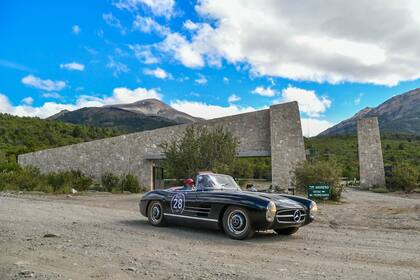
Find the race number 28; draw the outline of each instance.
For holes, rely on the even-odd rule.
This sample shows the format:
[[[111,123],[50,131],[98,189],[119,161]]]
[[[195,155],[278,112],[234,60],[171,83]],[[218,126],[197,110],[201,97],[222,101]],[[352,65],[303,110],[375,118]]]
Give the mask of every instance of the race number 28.
[[[174,195],[171,200],[171,209],[173,213],[181,214],[184,210],[185,206],[185,198],[184,194],[180,193]]]

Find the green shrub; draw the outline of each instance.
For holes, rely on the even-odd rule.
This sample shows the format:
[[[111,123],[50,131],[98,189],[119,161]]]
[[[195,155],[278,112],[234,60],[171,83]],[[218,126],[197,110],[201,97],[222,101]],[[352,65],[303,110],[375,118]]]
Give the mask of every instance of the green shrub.
[[[392,175],[389,179],[390,188],[396,190],[403,190],[407,192],[412,191],[418,187],[418,182],[419,172],[416,167],[408,163],[404,162],[401,162],[396,164],[392,171]]]
[[[19,168],[15,170],[9,171],[4,171],[0,172],[0,185],[2,188],[11,190],[12,189],[28,191],[32,191],[39,186],[45,183],[45,181],[40,174],[39,170],[35,168],[28,167],[24,168]]]
[[[331,199],[334,200],[339,201],[344,187],[340,183],[340,178],[342,171],[339,165],[333,160],[327,161],[312,161],[314,162],[307,161],[303,162],[296,168],[295,175],[295,181],[296,187],[298,191],[303,191],[307,194],[307,186],[315,184],[328,184],[331,188]]]
[[[72,175],[71,186],[78,191],[86,191],[89,187],[89,186],[93,184],[93,179],[84,175],[81,171],[77,170],[79,171],[71,171]]]
[[[102,175],[101,180],[102,186],[109,192],[113,192],[113,190],[118,190],[119,188],[120,178],[117,176],[109,172],[107,172]]]
[[[67,188],[73,188],[78,191],[83,191],[87,190],[89,186],[93,183],[92,179],[84,175],[79,171],[62,171],[58,172],[53,172],[46,175],[47,181],[48,184],[53,187],[53,191],[56,192],[62,193],[67,190]],[[63,186],[67,187],[63,189]],[[67,193],[69,192],[64,192]]]
[[[126,191],[128,191],[134,193],[138,193],[140,190],[140,185],[137,179],[134,175],[131,174],[121,175],[120,186],[121,192]]]

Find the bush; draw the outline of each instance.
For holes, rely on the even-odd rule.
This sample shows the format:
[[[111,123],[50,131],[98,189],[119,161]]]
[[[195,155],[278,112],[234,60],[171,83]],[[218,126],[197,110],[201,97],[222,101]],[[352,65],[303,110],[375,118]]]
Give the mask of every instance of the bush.
[[[140,185],[137,179],[134,175],[130,174],[126,174],[126,175],[121,176],[120,185],[121,192],[128,191],[132,193],[139,193],[140,191]]]
[[[84,175],[81,171],[71,171],[72,175],[72,180],[71,184],[73,188],[74,188],[78,191],[86,191],[93,183],[93,179]]]
[[[340,200],[342,191],[344,187],[340,183],[340,178],[342,171],[339,165],[335,161],[332,160],[328,161],[312,161],[314,162],[307,161],[303,162],[296,168],[295,173],[295,181],[296,187],[298,191],[303,191],[307,194],[307,188],[309,185],[318,184],[320,183],[329,185],[331,188],[331,199],[338,201]]]
[[[64,193],[69,193],[72,187],[78,191],[83,191],[87,190],[89,186],[93,183],[92,179],[84,175],[79,171],[62,171],[50,173],[46,175],[47,183],[53,187],[53,192]]]
[[[0,172],[0,189],[32,191],[43,184],[45,184],[45,181],[40,174],[39,170],[35,168],[27,167],[29,168],[19,168],[15,170],[9,171],[4,171]]]
[[[114,190],[119,188],[120,178],[117,176],[109,172],[107,172],[102,175],[101,180],[102,186],[107,190],[105,191],[111,192]]]
[[[389,178],[389,182],[390,186],[389,187],[394,190],[403,190],[407,192],[413,191],[418,185],[419,172],[416,167],[408,163],[404,162],[400,162],[394,167],[391,173],[391,178]]]

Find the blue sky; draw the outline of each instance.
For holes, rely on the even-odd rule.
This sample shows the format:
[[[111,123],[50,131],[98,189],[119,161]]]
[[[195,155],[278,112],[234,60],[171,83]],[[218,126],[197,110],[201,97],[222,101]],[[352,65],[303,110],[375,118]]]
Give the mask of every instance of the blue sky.
[[[272,104],[296,100],[300,106],[304,135],[313,135],[350,116],[366,106],[376,106],[391,97],[420,86],[420,41],[419,6],[416,1],[404,0],[385,4],[380,1],[334,1],[327,5],[325,1],[304,1],[299,4],[288,1],[220,1],[127,0],[91,1],[32,1],[6,0],[0,3],[0,111],[17,115],[46,117],[64,109],[74,110],[86,106],[99,106],[116,103],[127,103],[147,98],[158,98],[178,109],[199,117],[211,118],[266,108]]]

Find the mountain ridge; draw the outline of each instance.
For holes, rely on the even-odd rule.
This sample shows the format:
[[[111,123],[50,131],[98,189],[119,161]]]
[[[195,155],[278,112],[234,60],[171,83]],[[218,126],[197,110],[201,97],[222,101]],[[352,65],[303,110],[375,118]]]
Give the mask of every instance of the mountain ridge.
[[[136,132],[164,127],[173,125],[191,123],[202,120],[201,118],[197,118],[177,110],[157,99],[145,99],[131,103],[108,105],[100,107],[86,107],[72,111],[64,110],[46,119],[51,120],[60,120],[64,122],[75,124],[82,124],[100,127],[112,128],[129,132]]]
[[[367,107],[358,112],[350,118],[342,121],[335,126],[331,127],[316,136],[326,136],[352,134],[356,133],[357,120],[366,117],[378,117],[379,124],[381,132],[404,133],[420,135],[420,87],[392,97],[374,108]]]

